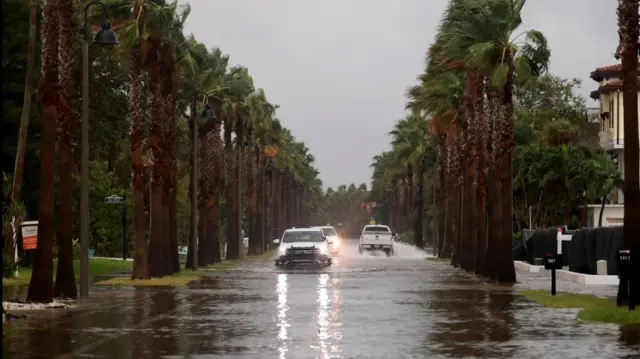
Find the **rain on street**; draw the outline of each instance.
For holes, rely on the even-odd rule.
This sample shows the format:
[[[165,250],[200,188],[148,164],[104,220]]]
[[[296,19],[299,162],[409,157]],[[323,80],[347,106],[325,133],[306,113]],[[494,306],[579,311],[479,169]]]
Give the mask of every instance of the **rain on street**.
[[[111,288],[93,287],[90,304],[73,309],[30,312],[26,320],[13,321],[4,327],[3,358],[306,358],[575,358],[637,358],[640,354],[640,336],[637,330],[621,330],[618,326],[580,323],[574,318],[577,310],[545,308],[516,295],[511,287],[498,287],[451,268],[448,264],[424,260],[427,254],[398,243],[395,256],[388,258],[382,253],[358,255],[356,241],[348,241],[332,267],[316,270],[284,270],[276,268],[271,261],[247,264],[239,269],[215,272],[186,288]]]

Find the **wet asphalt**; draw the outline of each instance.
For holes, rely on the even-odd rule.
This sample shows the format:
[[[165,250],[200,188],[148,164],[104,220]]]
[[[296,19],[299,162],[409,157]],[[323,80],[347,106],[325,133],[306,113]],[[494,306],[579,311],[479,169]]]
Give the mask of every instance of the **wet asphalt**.
[[[396,255],[388,259],[383,253],[359,255],[356,241],[347,241],[331,267],[317,270],[280,270],[270,261],[251,263],[237,269],[217,272],[184,288],[92,288],[92,298],[87,305],[67,310],[47,310],[29,313],[27,320],[9,321],[3,328],[3,358],[326,358],[640,358],[640,328],[579,322],[576,318],[577,309],[555,309],[542,307],[515,294],[514,288],[487,284],[474,276],[452,268],[447,264],[424,260],[427,254],[397,243]],[[540,287],[549,279],[519,274],[523,277],[516,287]]]

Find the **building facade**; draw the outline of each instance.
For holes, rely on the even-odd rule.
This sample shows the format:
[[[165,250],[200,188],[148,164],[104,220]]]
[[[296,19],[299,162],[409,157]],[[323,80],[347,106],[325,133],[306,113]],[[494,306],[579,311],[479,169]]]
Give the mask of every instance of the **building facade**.
[[[591,93],[591,98],[599,101],[600,107],[600,126],[599,139],[601,147],[612,156],[622,176],[624,177],[624,112],[622,89],[622,68],[621,64],[617,64],[598,68],[591,73],[591,78],[599,84],[599,88]],[[624,204],[624,194],[621,189],[614,189],[609,199],[609,204]]]

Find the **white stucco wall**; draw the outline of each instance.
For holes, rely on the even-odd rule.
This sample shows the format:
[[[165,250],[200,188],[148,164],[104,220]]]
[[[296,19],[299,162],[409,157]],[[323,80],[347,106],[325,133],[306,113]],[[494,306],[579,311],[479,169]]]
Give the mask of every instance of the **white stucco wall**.
[[[604,227],[622,225],[624,216],[624,205],[618,204],[614,204],[610,205],[606,205],[604,210],[602,222],[602,226]],[[601,204],[594,204],[592,205],[588,205],[588,227],[594,228],[597,227],[601,209]]]

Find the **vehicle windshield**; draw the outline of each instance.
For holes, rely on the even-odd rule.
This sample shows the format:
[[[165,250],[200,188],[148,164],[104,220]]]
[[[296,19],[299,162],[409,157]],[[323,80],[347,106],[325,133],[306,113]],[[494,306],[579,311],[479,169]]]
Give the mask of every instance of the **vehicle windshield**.
[[[390,232],[388,228],[384,226],[367,226],[366,228],[365,226],[364,232]]]
[[[322,232],[318,231],[289,231],[285,233],[282,242],[286,243],[295,242],[321,242],[324,240]]]
[[[336,236],[337,234],[336,230],[332,227],[327,227],[329,228],[322,228],[322,232],[323,232],[325,236]]]

